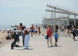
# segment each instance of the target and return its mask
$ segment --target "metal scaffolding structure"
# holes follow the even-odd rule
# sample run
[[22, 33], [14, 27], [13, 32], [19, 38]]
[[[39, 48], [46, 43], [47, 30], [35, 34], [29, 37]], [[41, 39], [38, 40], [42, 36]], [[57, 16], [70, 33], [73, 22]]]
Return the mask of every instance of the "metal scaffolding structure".
[[[49, 25], [50, 24], [56, 24], [57, 22], [55, 21], [61, 21], [59, 23], [62, 21], [66, 22], [65, 23], [65, 25], [69, 25], [69, 19], [74, 20], [74, 21], [73, 25], [77, 25], [77, 20], [76, 22], [78, 14], [78, 13], [70, 11], [60, 8], [50, 5], [47, 5], [48, 10], [47, 8], [46, 11], [47, 12], [51, 12], [51, 15], [54, 17], [48, 18], [44, 18], [43, 21], [44, 25], [46, 21], [47, 22], [49, 21]], [[62, 14], [68, 15], [66, 17], [64, 16], [65, 17], [60, 17], [56, 18], [57, 15], [55, 14], [60, 14], [64, 15]], [[71, 15], [75, 17], [74, 18], [70, 18]], [[50, 9], [49, 10], [49, 8], [50, 8]], [[54, 23], [51, 23], [52, 22]], [[48, 23], [47, 23], [47, 24], [48, 24]]]

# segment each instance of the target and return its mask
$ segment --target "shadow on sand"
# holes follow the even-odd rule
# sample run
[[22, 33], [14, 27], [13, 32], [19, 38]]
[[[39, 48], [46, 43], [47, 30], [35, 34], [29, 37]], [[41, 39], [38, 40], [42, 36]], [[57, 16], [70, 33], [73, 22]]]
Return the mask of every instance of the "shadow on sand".
[[54, 46], [52, 47], [49, 48], [59, 47], [63, 47], [61, 46]]
[[53, 46], [56, 47], [63, 47], [61, 46]]
[[2, 43], [1, 41], [0, 43]]
[[23, 49], [25, 48], [21, 49], [23, 48], [19, 49], [21, 48], [17, 49], [14, 50], [35, 50], [33, 48]]
[[78, 40], [74, 40], [74, 41], [78, 41]]

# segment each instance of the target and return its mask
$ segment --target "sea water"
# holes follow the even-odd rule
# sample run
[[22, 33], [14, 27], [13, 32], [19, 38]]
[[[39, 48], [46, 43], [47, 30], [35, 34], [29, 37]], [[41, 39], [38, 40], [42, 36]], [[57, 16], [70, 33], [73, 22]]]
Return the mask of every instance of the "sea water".
[[0, 30], [6, 29], [10, 29], [11, 28], [10, 25], [0, 25]]

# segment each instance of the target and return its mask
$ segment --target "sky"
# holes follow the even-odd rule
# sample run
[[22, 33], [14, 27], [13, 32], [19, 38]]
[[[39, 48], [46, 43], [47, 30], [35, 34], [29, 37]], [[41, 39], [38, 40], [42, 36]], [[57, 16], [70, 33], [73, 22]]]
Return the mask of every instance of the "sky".
[[45, 15], [46, 5], [49, 4], [62, 8], [67, 9], [78, 12], [78, 5], [77, 7], [78, 3], [78, 0], [0, 0], [0, 25], [18, 25], [19, 23], [23, 23], [24, 25], [37, 24], [41, 24], [42, 22], [42, 20]]

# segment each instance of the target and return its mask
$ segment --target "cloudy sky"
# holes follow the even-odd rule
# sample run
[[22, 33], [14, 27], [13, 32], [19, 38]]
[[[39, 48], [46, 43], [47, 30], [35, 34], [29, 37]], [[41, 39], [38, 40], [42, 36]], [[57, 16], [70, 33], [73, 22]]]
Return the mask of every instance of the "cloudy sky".
[[35, 23], [39, 23], [37, 24], [42, 23], [43, 16], [45, 16], [45, 13], [46, 5], [49, 4], [62, 8], [67, 9], [74, 11], [77, 11], [78, 13], [78, 5], [77, 7], [78, 3], [78, 0], [0, 0], [0, 25], [10, 25], [19, 24], [21, 22], [24, 24], [29, 25]]

